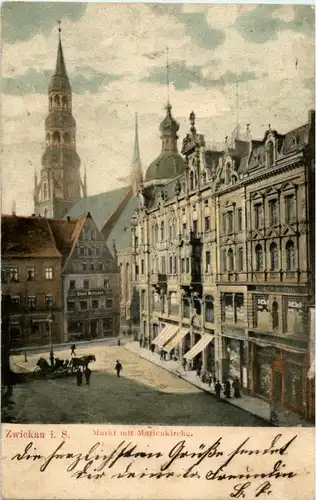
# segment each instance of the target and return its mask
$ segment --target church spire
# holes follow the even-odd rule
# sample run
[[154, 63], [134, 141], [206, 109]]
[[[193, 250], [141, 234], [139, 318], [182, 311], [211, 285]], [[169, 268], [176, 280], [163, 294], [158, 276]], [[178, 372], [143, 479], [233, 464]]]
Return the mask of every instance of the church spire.
[[49, 91], [71, 91], [71, 89], [66, 69], [65, 61], [63, 51], [61, 39], [61, 30], [60, 26], [61, 22], [58, 21], [59, 25], [58, 32], [58, 39], [59, 37], [58, 44], [57, 55], [55, 71], [50, 82]]
[[138, 116], [136, 112], [135, 119], [135, 134], [134, 151], [132, 163], [132, 184], [133, 194], [137, 194], [139, 188], [141, 184], [143, 179], [141, 162], [140, 155], [139, 141], [138, 128]]

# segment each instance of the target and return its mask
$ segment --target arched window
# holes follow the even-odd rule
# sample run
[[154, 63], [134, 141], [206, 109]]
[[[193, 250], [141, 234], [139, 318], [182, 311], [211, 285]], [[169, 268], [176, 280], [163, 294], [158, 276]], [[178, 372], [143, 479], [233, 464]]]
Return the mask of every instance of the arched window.
[[272, 305], [272, 328], [274, 329], [278, 329], [279, 325], [279, 315], [278, 304], [275, 300]]
[[194, 188], [194, 173], [192, 170], [190, 173], [190, 190], [193, 190]]
[[54, 98], [54, 103], [56, 106], [60, 106], [60, 99], [59, 95], [55, 95]]
[[267, 154], [267, 166], [269, 167], [273, 166], [274, 162], [274, 146], [272, 141], [269, 141], [266, 148]]
[[51, 95], [49, 98], [49, 109], [53, 108], [52, 107], [52, 103], [53, 101]]
[[278, 268], [278, 249], [277, 244], [273, 242], [270, 246], [270, 268], [272, 272]]
[[155, 241], [157, 244], [158, 240], [159, 232], [158, 224], [156, 224], [155, 227]]
[[51, 142], [51, 137], [49, 133], [46, 135], [46, 145], [49, 146], [50, 146]]
[[227, 255], [228, 257], [228, 271], [230, 272], [234, 270], [234, 261], [233, 250], [230, 248], [228, 251]]
[[172, 241], [173, 239], [173, 226], [171, 221], [169, 224], [169, 240]]
[[53, 141], [53, 145], [55, 146], [59, 146], [60, 144], [60, 133], [59, 131], [55, 131], [53, 134], [53, 138], [52, 136]]
[[286, 247], [286, 269], [289, 270], [294, 270], [295, 268], [295, 246], [293, 242], [291, 240], [287, 242]]
[[213, 297], [209, 295], [208, 294], [205, 298], [205, 321], [207, 322], [214, 323], [214, 304]]
[[163, 241], [164, 241], [164, 223], [162, 220], [160, 227], [160, 240]]
[[44, 200], [46, 200], [48, 196], [47, 189], [47, 185], [48, 184], [44, 183], [43, 188], [43, 194]]
[[153, 224], [151, 231], [152, 245], [156, 244], [155, 243], [155, 227]]
[[260, 244], [258, 244], [255, 248], [255, 270], [258, 271], [262, 271], [263, 269], [263, 253], [262, 248]]
[[183, 317], [188, 318], [189, 318], [190, 314], [190, 303], [189, 298], [185, 297], [184, 297], [182, 302], [183, 312]]
[[68, 99], [67, 96], [63, 96], [62, 99], [62, 104], [63, 108], [67, 108], [68, 103]]
[[71, 138], [69, 133], [64, 133], [63, 138], [64, 144], [66, 145], [70, 145], [71, 143]]

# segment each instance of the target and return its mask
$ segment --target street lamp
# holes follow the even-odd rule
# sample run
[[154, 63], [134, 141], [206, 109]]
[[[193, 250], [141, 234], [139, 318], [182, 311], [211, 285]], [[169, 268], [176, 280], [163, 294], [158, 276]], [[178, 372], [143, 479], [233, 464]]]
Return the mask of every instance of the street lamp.
[[47, 320], [49, 328], [49, 333], [50, 349], [50, 353], [49, 355], [50, 359], [50, 363], [53, 368], [54, 366], [54, 357], [52, 341], [52, 322], [53, 322], [51, 310], [50, 309]]

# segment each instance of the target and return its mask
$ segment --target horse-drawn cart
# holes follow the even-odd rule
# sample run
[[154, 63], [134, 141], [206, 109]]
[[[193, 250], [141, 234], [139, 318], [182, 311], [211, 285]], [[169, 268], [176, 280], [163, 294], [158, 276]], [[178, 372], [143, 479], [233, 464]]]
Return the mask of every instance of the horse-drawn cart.
[[36, 366], [33, 372], [34, 377], [45, 378], [54, 378], [63, 377], [75, 374], [82, 367], [83, 371], [87, 368], [90, 362], [96, 361], [95, 355], [87, 355], [79, 358], [75, 357], [68, 360], [61, 360], [58, 358], [55, 359], [54, 367], [50, 365], [45, 358], [41, 357], [37, 362]]

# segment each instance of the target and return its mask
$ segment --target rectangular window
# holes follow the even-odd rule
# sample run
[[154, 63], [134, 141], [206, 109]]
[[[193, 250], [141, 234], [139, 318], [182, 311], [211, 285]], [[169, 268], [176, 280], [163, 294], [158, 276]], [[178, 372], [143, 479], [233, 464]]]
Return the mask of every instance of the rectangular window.
[[27, 270], [27, 280], [29, 281], [33, 281], [35, 278], [35, 271], [34, 267], [28, 267]]
[[243, 209], [239, 208], [237, 210], [237, 231], [240, 232], [242, 231], [242, 210]]
[[254, 221], [255, 229], [258, 229], [262, 227], [263, 225], [263, 204], [261, 203], [259, 203], [254, 205]]
[[12, 298], [11, 296], [11, 300], [12, 310], [14, 311], [19, 310], [20, 306], [20, 297], [18, 296], [13, 296]]
[[2, 266], [1, 273], [1, 279], [2, 283], [7, 283], [9, 280], [10, 275], [9, 270], [10, 269], [4, 268]]
[[105, 279], [104, 282], [104, 287], [105, 289], [109, 289], [110, 288], [110, 284], [108, 279]]
[[292, 222], [296, 219], [295, 214], [295, 210], [294, 195], [289, 195], [284, 198], [285, 204], [285, 221], [288, 223]]
[[197, 223], [197, 222], [195, 219], [193, 222], [193, 232], [196, 233], [197, 233], [198, 228]]
[[90, 270], [93, 271], [95, 270], [95, 266], [94, 263], [91, 263], [90, 266]]
[[45, 303], [46, 309], [48, 309], [52, 308], [53, 304], [53, 296], [49, 295], [46, 295], [45, 298]]
[[226, 213], [223, 213], [222, 216], [222, 233], [225, 234], [226, 234]]
[[205, 232], [209, 231], [210, 229], [210, 218], [209, 216], [205, 216], [204, 223], [204, 228]]
[[46, 267], [45, 270], [45, 279], [48, 280], [52, 280], [53, 278], [53, 268], [51, 267]]
[[141, 275], [144, 275], [145, 273], [144, 260], [141, 260]]
[[36, 296], [28, 296], [26, 299], [26, 304], [28, 309], [32, 309], [31, 310], [36, 308]]
[[93, 249], [90, 247], [88, 247], [87, 251], [88, 249], [88, 256], [93, 256]]
[[181, 273], [184, 274], [185, 272], [185, 258], [182, 258], [181, 261]]
[[187, 226], [186, 223], [183, 223], [182, 226], [182, 234], [185, 235], [187, 230]]
[[69, 288], [70, 290], [74, 290], [76, 287], [76, 281], [74, 280], [70, 280], [69, 284]]
[[227, 233], [230, 234], [233, 232], [233, 213], [234, 212], [231, 211], [227, 212], [227, 220], [226, 225], [227, 223]]
[[187, 256], [186, 261], [186, 273], [188, 274], [190, 271], [190, 260]]
[[85, 271], [87, 270], [87, 265], [88, 264], [84, 263], [82, 265], [82, 270]]
[[71, 312], [75, 311], [75, 301], [67, 301], [67, 310]]
[[227, 270], [227, 254], [226, 250], [223, 250], [222, 253], [222, 264], [223, 272], [226, 272]]
[[211, 269], [211, 253], [210, 251], [206, 251], [205, 258], [205, 273], [210, 273]]
[[99, 301], [95, 299], [93, 299], [92, 302], [92, 309], [95, 310], [99, 309]]
[[169, 256], [169, 273], [172, 274], [173, 274], [173, 260], [172, 256]]
[[105, 305], [106, 309], [108, 309], [112, 308], [113, 304], [113, 300], [110, 298], [108, 299], [106, 299], [106, 301]]
[[243, 248], [239, 248], [238, 251], [238, 269], [239, 271], [243, 271]]
[[139, 275], [139, 266], [137, 265], [135, 265], [135, 276], [138, 277]]
[[81, 302], [80, 300], [80, 310], [83, 311], [87, 310], [88, 308], [88, 304], [86, 300], [82, 300]]
[[19, 277], [18, 268], [14, 267], [13, 267], [9, 269], [9, 271], [10, 281], [17, 282], [19, 281]]
[[80, 248], [79, 246], [79, 256], [84, 256], [85, 254], [85, 249], [82, 245]]
[[277, 209], [277, 200], [275, 199], [271, 199], [273, 200], [269, 200], [269, 221], [271, 226], [274, 226], [278, 224]]
[[174, 256], [174, 269], [173, 267], [174, 274], [177, 274], [177, 258], [178, 257]]
[[86, 278], [83, 282], [83, 288], [85, 289], [89, 289], [89, 280], [87, 279]]
[[100, 247], [96, 247], [95, 252], [96, 250], [96, 256], [100, 256], [101, 254], [101, 248]]

